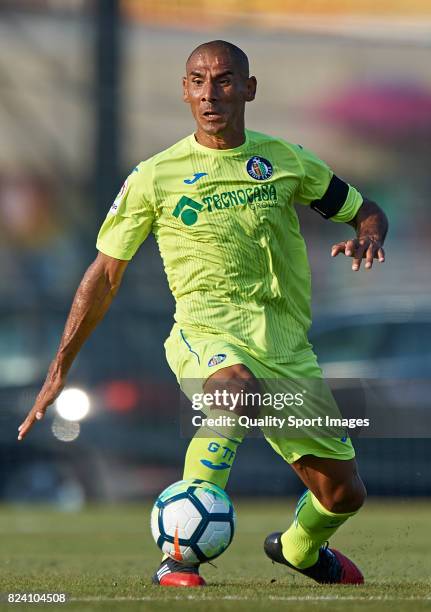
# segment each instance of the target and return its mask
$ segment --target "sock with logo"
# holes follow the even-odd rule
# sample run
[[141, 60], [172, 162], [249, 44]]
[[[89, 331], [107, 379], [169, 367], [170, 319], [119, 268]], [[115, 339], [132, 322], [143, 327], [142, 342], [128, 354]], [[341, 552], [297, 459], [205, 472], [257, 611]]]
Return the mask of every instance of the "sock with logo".
[[227, 437], [213, 430], [203, 426], [196, 433], [190, 443], [186, 454], [183, 479], [200, 479], [211, 482], [224, 489], [227, 483], [232, 465], [239, 445], [243, 439], [236, 437]]
[[282, 553], [287, 561], [301, 570], [312, 566], [317, 562], [320, 548], [337, 530], [347, 519], [356, 514], [357, 511], [349, 513], [334, 513], [327, 510], [308, 489], [301, 497], [297, 504], [294, 521], [287, 531], [281, 535]]

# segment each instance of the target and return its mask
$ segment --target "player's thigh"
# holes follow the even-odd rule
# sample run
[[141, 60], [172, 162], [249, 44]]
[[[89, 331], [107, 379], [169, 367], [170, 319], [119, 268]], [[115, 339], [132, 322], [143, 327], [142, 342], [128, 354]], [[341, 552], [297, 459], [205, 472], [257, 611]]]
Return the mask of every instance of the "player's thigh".
[[232, 415], [252, 417], [258, 417], [260, 409], [260, 386], [259, 382], [250, 368], [243, 362], [247, 359], [242, 359], [241, 363], [222, 368], [208, 377], [203, 386], [204, 393], [212, 397], [222, 399], [217, 405], [218, 408], [229, 411]]

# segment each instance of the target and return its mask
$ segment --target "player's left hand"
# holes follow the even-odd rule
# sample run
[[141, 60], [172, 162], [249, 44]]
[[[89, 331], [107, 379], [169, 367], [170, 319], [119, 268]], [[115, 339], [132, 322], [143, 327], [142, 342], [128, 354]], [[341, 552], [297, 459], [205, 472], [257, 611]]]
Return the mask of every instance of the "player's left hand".
[[362, 259], [366, 260], [365, 265], [365, 269], [371, 269], [375, 258], [382, 264], [385, 260], [385, 254], [382, 246], [382, 242], [370, 236], [363, 236], [365, 237], [356, 238], [341, 242], [332, 246], [331, 251], [331, 256], [334, 257], [341, 253], [353, 258], [352, 267], [352, 271], [358, 271], [360, 267]]

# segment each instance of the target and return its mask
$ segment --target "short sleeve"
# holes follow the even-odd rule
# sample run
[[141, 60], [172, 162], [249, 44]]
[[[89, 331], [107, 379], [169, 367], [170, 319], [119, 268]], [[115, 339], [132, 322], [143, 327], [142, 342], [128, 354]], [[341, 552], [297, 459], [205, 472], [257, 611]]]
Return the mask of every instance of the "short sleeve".
[[363, 196], [359, 193], [355, 187], [348, 185], [349, 189], [346, 199], [340, 210], [335, 215], [331, 217], [331, 221], [347, 223], [351, 221], [356, 215], [363, 202]]
[[333, 173], [326, 163], [321, 160], [311, 152], [303, 148], [298, 145], [296, 150], [302, 169], [302, 179], [297, 192], [297, 200], [300, 204], [309, 205], [314, 201], [319, 200], [324, 196], [332, 179]]
[[325, 218], [337, 222], [349, 222], [354, 218], [363, 201], [361, 194], [353, 187], [335, 175], [328, 165], [309, 151], [297, 145], [297, 152], [298, 158], [302, 167], [301, 181], [296, 196], [297, 201], [301, 204], [308, 205]]
[[107, 255], [122, 260], [130, 260], [147, 237], [151, 230], [154, 218], [154, 206], [149, 195], [150, 190], [146, 188], [146, 183], [143, 174], [147, 171], [143, 164], [134, 169], [125, 181], [120, 191], [114, 201], [99, 231], [96, 246], [98, 250]]

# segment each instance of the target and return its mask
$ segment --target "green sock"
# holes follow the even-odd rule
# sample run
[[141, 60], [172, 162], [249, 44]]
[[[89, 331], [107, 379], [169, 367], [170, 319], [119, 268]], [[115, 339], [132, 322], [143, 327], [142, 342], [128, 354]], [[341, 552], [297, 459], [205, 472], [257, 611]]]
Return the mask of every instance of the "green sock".
[[308, 489], [301, 497], [297, 504], [294, 521], [287, 531], [281, 535], [282, 552], [287, 561], [301, 570], [312, 566], [317, 562], [320, 548], [337, 530], [347, 519], [356, 514], [356, 512], [338, 514], [328, 511]]
[[225, 437], [210, 429], [205, 427], [201, 427], [190, 442], [186, 455], [184, 468], [183, 479], [200, 479], [211, 482], [224, 489], [227, 483], [238, 446], [242, 442], [241, 438], [231, 438]]

